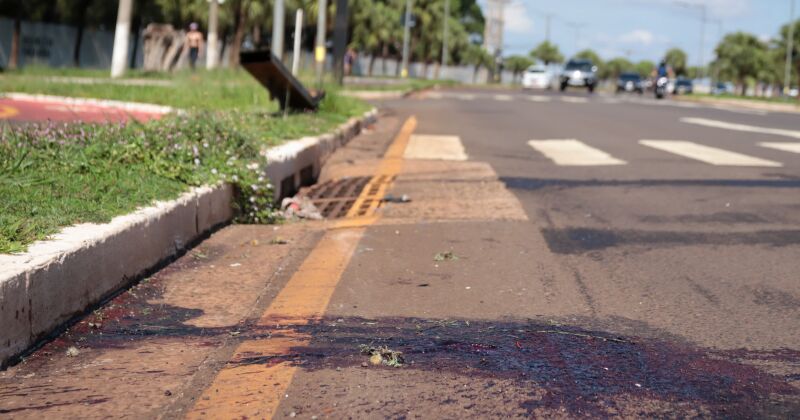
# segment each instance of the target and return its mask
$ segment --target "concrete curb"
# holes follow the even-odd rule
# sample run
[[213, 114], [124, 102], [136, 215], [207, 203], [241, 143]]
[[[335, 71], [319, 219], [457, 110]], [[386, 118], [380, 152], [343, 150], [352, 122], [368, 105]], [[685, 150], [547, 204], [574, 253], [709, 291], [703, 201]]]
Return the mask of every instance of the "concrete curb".
[[196, 188], [169, 202], [161, 202], [126, 215], [116, 217], [106, 224], [84, 224], [68, 227], [48, 241], [38, 241], [25, 254], [0, 256], [0, 365], [45, 337], [60, 325], [124, 287], [148, 269], [171, 258], [207, 231], [230, 220], [233, 215], [232, 207], [233, 189], [230, 185], [224, 184], [213, 187]]
[[267, 177], [274, 183], [275, 198], [280, 199], [284, 197], [294, 195], [300, 187], [311, 185], [317, 179], [324, 164], [334, 151], [348, 142], [360, 132], [364, 126], [372, 124], [377, 118], [378, 113], [377, 109], [372, 109], [359, 118], [352, 118], [337, 128], [334, 132], [316, 137], [308, 137], [286, 143], [282, 145], [265, 150], [262, 154], [266, 156], [268, 164], [266, 168]]
[[[66, 228], [49, 240], [35, 242], [25, 254], [0, 255], [0, 369], [13, 361], [28, 349], [57, 332], [61, 326], [123, 289], [155, 267], [169, 261], [215, 227], [228, 223], [233, 217], [234, 188], [226, 183], [215, 186], [195, 188], [172, 201], [160, 202], [129, 214], [116, 217], [106, 224], [83, 224]], [[352, 118], [337, 128], [333, 133], [291, 141], [261, 153], [268, 158], [267, 172], [272, 180], [281, 180], [276, 185], [276, 197], [286, 196], [304, 184], [313, 183], [325, 162], [335, 150], [357, 135], [363, 127], [376, 119], [377, 111], [373, 109], [360, 118]]]
[[167, 114], [176, 110], [171, 107], [151, 104], [110, 100], [83, 98], [67, 97], [39, 94], [13, 93], [2, 93], [2, 97], [8, 98], [13, 100], [45, 102], [55, 102], [72, 106], [94, 106], [118, 109], [134, 112], [140, 112], [158, 114]]

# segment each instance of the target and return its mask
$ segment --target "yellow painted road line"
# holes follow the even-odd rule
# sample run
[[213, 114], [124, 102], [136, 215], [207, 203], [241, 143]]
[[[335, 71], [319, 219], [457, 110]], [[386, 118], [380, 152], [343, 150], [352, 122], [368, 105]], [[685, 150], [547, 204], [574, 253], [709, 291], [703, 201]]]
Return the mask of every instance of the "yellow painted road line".
[[[378, 220], [378, 216], [369, 216], [342, 220], [327, 232], [258, 320], [257, 327], [268, 327], [272, 336], [244, 341], [237, 347], [232, 358], [218, 374], [187, 415], [188, 419], [205, 418], [272, 418], [298, 369], [288, 357], [294, 348], [308, 346], [312, 338], [310, 334], [296, 331], [296, 327], [307, 325], [318, 320], [323, 316], [337, 285], [367, 227]], [[416, 126], [416, 120], [412, 117], [406, 122], [386, 153], [374, 178], [393, 179], [402, 168], [402, 157], [410, 136]], [[378, 187], [379, 194], [384, 192], [392, 181], [387, 181]], [[370, 190], [366, 187], [359, 198], [363, 202]]]
[[[379, 201], [383, 198], [382, 194], [387, 188], [381, 188], [381, 175], [384, 175], [387, 179], [391, 179], [401, 172], [403, 161], [403, 156], [412, 134], [416, 128], [417, 122], [416, 118], [412, 116], [406, 120], [400, 131], [386, 152], [383, 159], [378, 167], [377, 172], [370, 182], [365, 187], [362, 192], [346, 215], [347, 218], [356, 218], [359, 214], [359, 210], [364, 205], [366, 200]], [[378, 192], [370, 194], [371, 189]], [[367, 212], [367, 217], [371, 214]]]

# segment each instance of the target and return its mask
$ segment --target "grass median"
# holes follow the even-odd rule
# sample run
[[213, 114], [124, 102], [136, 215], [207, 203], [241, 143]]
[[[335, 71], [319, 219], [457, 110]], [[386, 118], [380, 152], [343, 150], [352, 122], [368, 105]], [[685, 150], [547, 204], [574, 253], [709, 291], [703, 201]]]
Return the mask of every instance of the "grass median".
[[331, 90], [318, 113], [290, 114], [286, 119], [276, 113], [277, 105], [270, 101], [267, 92], [244, 72], [221, 71], [178, 74], [170, 86], [131, 86], [111, 84], [75, 84], [49, 82], [46, 76], [23, 73], [0, 78], [0, 90], [157, 103], [182, 108], [186, 113], [168, 115], [161, 120], [144, 123], [112, 124], [52, 123], [29, 125], [5, 125], [0, 132], [0, 253], [24, 252], [30, 243], [48, 237], [66, 226], [87, 222], [101, 223], [158, 200], [172, 199], [193, 186], [228, 182], [236, 185], [239, 222], [259, 223], [273, 221], [272, 186], [264, 173], [264, 150], [286, 140], [328, 132], [351, 117], [363, 114], [369, 106], [357, 100], [340, 96]]

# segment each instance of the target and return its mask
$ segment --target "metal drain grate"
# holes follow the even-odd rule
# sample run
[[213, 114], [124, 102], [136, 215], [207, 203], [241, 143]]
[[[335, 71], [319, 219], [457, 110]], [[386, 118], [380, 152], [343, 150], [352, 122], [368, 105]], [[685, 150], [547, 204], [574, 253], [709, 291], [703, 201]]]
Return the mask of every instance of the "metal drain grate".
[[340, 218], [345, 217], [371, 179], [371, 177], [352, 177], [342, 179], [329, 181], [300, 190], [300, 195], [310, 198], [314, 204], [325, 218]]
[[[329, 181], [302, 189], [298, 195], [308, 197], [319, 210], [324, 218], [343, 218], [349, 216], [367, 216], [376, 210], [381, 204], [386, 187], [394, 180], [394, 176], [381, 175], [377, 177], [352, 177]], [[362, 199], [354, 215], [351, 210], [360, 198]]]

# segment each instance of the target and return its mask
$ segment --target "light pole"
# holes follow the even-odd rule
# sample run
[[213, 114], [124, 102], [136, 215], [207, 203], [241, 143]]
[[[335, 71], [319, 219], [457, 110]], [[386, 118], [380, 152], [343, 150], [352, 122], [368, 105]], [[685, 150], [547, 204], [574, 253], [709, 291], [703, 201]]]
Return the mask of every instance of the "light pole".
[[272, 54], [276, 56], [278, 60], [282, 60], [284, 47], [284, 27], [285, 13], [284, 0], [275, 0], [273, 11], [273, 21], [272, 42], [271, 46]]
[[327, 0], [319, 0], [318, 7], [317, 31], [315, 51], [315, 55], [317, 79], [318, 89], [321, 90], [324, 70], [324, 65], [326, 57], [326, 49], [325, 45], [326, 39], [326, 28], [327, 6]]
[[442, 71], [444, 71], [444, 67], [447, 65], [448, 53], [448, 26], [450, 14], [450, 0], [445, 0], [444, 10], [443, 25], [443, 33], [442, 54], [441, 63]]
[[119, 0], [118, 13], [112, 54], [111, 77], [116, 78], [121, 77], [125, 72], [127, 61], [129, 45], [133, 0]]
[[402, 61], [401, 78], [408, 78], [409, 53], [409, 49], [411, 17], [411, 12], [412, 0], [406, 0], [406, 6], [404, 22], [404, 35], [403, 40]]
[[785, 67], [784, 84], [784, 94], [788, 96], [791, 86], [791, 81], [792, 59], [794, 35], [794, 30], [795, 24], [794, 20], [795, 4], [795, 0], [790, 0], [790, 19], [788, 32]]

